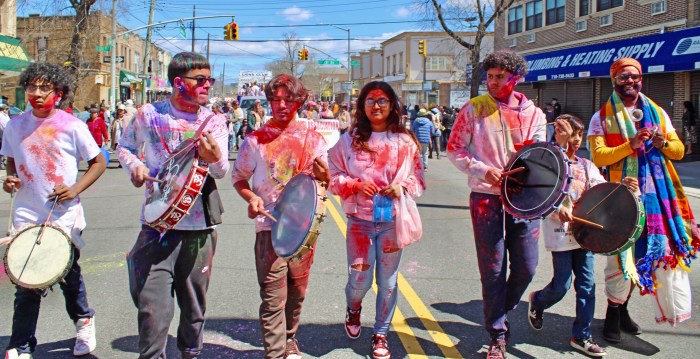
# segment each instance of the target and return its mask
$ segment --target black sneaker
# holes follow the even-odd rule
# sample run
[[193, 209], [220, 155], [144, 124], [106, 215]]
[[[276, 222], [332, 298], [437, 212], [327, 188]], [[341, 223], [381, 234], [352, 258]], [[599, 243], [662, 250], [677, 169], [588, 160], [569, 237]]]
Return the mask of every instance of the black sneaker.
[[505, 339], [493, 339], [489, 347], [487, 355], [487, 359], [506, 359], [506, 343]]
[[533, 305], [534, 299], [536, 292], [532, 292], [529, 297], [528, 320], [533, 329], [537, 330], [541, 330], [543, 326], [543, 311], [536, 310]]
[[570, 345], [574, 348], [582, 352], [583, 353], [593, 357], [602, 357], [607, 355], [605, 349], [601, 347], [590, 338], [581, 339], [571, 338]]

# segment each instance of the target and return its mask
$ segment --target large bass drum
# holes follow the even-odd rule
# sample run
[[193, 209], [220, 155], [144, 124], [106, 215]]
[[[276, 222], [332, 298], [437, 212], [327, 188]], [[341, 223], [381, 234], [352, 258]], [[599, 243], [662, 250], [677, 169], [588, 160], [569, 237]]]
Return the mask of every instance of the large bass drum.
[[545, 217], [552, 212], [564, 199], [568, 191], [572, 177], [569, 161], [560, 147], [544, 142], [539, 142], [523, 146], [509, 162], [504, 171], [505, 172], [523, 167], [525, 170], [504, 177], [501, 187], [501, 194], [505, 210], [516, 218], [531, 220]]
[[301, 258], [304, 254], [313, 249], [319, 234], [320, 225], [325, 217], [326, 190], [322, 182], [316, 180], [309, 175], [301, 173], [295, 176], [287, 183], [282, 191], [272, 214], [278, 220], [272, 224], [272, 244], [277, 255], [286, 260], [291, 260], [295, 258]]

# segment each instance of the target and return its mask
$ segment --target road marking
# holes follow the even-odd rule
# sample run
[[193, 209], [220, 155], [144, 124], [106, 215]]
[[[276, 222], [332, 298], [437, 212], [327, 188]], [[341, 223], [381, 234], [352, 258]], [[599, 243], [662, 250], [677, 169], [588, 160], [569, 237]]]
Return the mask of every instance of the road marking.
[[[433, 340], [442, 352], [445, 358], [449, 358], [462, 359], [463, 358], [455, 346], [425, 305], [401, 273], [398, 273], [398, 285], [399, 289], [423, 324]], [[410, 358], [419, 358], [426, 357], [424, 352], [417, 341], [413, 332], [406, 321], [397, 305], [392, 323]], [[326, 204], [333, 218], [344, 237], [346, 236], [347, 226], [345, 221], [331, 201], [327, 201]], [[338, 196], [333, 196], [336, 202], [340, 203]], [[375, 293], [377, 292], [376, 282], [373, 286]]]

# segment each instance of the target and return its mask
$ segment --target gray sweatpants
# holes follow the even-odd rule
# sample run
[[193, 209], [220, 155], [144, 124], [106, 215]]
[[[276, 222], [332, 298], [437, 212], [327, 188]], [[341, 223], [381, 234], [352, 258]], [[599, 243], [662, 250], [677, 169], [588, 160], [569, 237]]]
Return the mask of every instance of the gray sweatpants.
[[206, 297], [217, 238], [216, 231], [212, 229], [191, 231], [170, 230], [160, 239], [160, 234], [150, 227], [144, 225], [132, 250], [127, 256], [130, 290], [134, 303], [138, 309], [139, 359], [165, 358], [165, 353], [169, 327], [174, 315], [174, 297], [176, 296], [181, 313], [177, 336], [177, 345], [184, 358], [193, 358], [200, 354], [202, 347], [202, 338], [205, 319]]

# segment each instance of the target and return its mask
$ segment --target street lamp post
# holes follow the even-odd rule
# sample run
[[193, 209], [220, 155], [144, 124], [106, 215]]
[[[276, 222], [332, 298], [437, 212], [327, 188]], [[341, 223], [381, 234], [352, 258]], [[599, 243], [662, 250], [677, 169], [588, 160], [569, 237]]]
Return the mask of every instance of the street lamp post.
[[[347, 82], [352, 84], [351, 73], [351, 52], [350, 48], [351, 44], [350, 29], [348, 28], [344, 28], [331, 24], [325, 24], [347, 32], [347, 78]], [[351, 101], [352, 86], [347, 86], [347, 101], [349, 105]]]

